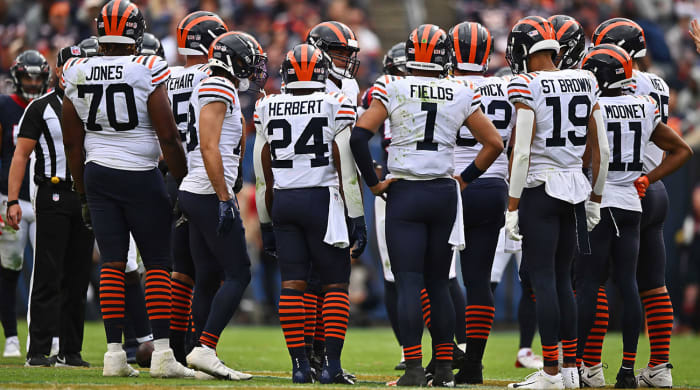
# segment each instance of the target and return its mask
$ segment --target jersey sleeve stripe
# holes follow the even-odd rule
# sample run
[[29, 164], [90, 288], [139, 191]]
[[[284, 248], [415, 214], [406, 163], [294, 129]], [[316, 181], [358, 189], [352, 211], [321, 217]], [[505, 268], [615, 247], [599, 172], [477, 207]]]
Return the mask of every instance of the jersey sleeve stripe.
[[153, 66], [157, 58], [156, 56], [151, 56], [150, 61], [148, 63], [148, 67], [149, 69], [153, 69]]
[[[198, 91], [203, 92], [214, 92], [220, 94], [221, 94], [228, 96], [234, 103], [235, 99], [234, 95], [227, 91], [222, 89], [216, 88], [202, 88]], [[200, 97], [204, 96], [205, 95], [200, 95]]]
[[152, 78], [155, 78], [159, 76], [164, 72], [170, 69], [168, 67], [164, 67], [154, 73], [153, 75], [152, 73]]
[[528, 88], [528, 85], [521, 83], [509, 83], [508, 86], [508, 88], [518, 87], [523, 88]]
[[226, 90], [228, 90], [231, 94], [235, 93], [235, 90], [228, 85], [227, 85], [223, 83], [217, 82], [213, 80], [208, 80], [210, 81], [203, 82], [202, 85], [203, 88], [209, 87], [220, 88]]
[[[382, 89], [383, 88], [376, 87], [375, 90], [375, 92], [377, 92], [383, 95], [386, 95], [387, 94], [386, 90]], [[373, 95], [377, 95], [374, 93], [373, 91]]]
[[152, 79], [152, 83], [156, 84], [157, 83], [169, 77], [171, 72], [170, 71], [168, 67], [167, 70], [168, 68], [167, 72], [158, 77]]
[[355, 115], [355, 112], [354, 111], [350, 111], [342, 110], [337, 112], [338, 114], [342, 114]]
[[508, 94], [515, 93], [519, 93], [524, 94], [531, 95], [531, 93], [529, 90], [523, 89], [508, 89]]
[[531, 79], [529, 76], [521, 74], [520, 74], [517, 76], [523, 79], [529, 84], [530, 81], [532, 81], [532, 77]]

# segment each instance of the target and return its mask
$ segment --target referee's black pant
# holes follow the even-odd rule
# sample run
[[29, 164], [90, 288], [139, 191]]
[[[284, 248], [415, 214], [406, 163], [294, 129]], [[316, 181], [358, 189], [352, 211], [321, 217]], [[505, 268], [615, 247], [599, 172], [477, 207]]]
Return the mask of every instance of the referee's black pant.
[[31, 288], [29, 333], [30, 341], [28, 356], [49, 355], [52, 337], [56, 335], [60, 337], [59, 355], [63, 356], [80, 352], [82, 348], [86, 296], [92, 262], [94, 239], [92, 232], [86, 228], [82, 220], [80, 199], [77, 194], [71, 190], [68, 183], [62, 182], [57, 184], [39, 183], [35, 202], [36, 216], [36, 244]]

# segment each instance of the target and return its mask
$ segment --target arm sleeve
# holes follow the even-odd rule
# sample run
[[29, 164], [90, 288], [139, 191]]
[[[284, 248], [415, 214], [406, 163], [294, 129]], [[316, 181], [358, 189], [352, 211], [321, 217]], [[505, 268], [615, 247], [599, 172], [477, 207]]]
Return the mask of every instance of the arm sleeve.
[[596, 109], [593, 113], [593, 117], [596, 122], [598, 143], [600, 156], [600, 165], [597, 178], [595, 183], [593, 183], [593, 192], [597, 195], [602, 195], [608, 172], [609, 162], [609, 156], [610, 154], [605, 124], [600, 109]]
[[533, 125], [535, 120], [535, 116], [533, 110], [519, 109], [517, 112], [517, 119], [516, 126], [517, 130], [513, 153], [513, 157], [509, 190], [509, 196], [513, 198], [520, 198], [524, 187], [525, 187], [529, 165], [531, 142], [533, 136], [532, 131]]
[[19, 123], [19, 131], [17, 136], [23, 138], [27, 138], [35, 140], [39, 139], [41, 135], [43, 127], [43, 114], [40, 110], [39, 105], [36, 100], [30, 103], [24, 112]]
[[341, 132], [336, 135], [335, 139], [340, 155], [340, 163], [342, 175], [343, 189], [349, 218], [353, 218], [365, 215], [364, 211], [361, 190], [358, 180], [358, 176], [355, 162], [350, 145], [351, 127], [346, 127]]
[[271, 218], [265, 201], [266, 185], [261, 157], [262, 150], [266, 142], [263, 132], [262, 121], [261, 117], [262, 113], [260, 109], [256, 108], [254, 116], [254, 123], [256, 132], [253, 155], [255, 178], [255, 195], [256, 207], [260, 223], [271, 223]]

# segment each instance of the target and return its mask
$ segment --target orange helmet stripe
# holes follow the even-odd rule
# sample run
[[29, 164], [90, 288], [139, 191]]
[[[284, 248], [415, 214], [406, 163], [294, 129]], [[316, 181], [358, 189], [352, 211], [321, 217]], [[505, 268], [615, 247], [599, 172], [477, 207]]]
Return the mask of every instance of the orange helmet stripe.
[[[436, 44], [440, 37], [439, 32], [443, 30], [438, 30], [429, 43], [427, 41], [432, 27], [433, 26], [429, 25], [424, 27], [423, 33], [420, 42], [418, 39], [417, 34], [417, 30], [415, 31], [416, 33], [414, 37], [415, 61], [420, 62], [424, 62], [429, 63], [431, 58], [431, 54]], [[423, 41], [426, 41], [425, 45], [422, 44]]]
[[542, 18], [546, 22], [542, 25], [530, 19], [525, 19], [520, 22], [526, 24], [530, 25], [536, 28], [537, 31], [541, 34], [544, 39], [555, 39], [554, 33], [551, 27], [551, 23]]
[[556, 39], [559, 40], [564, 34], [575, 22], [574, 20], [568, 20], [556, 33]]
[[118, 24], [117, 18], [118, 16], [119, 7], [121, 2], [121, 0], [116, 0], [114, 4], [113, 4], [111, 17], [110, 30], [112, 33], [116, 33], [116, 28]]
[[453, 45], [455, 50], [455, 54], [458, 62], [462, 63], [461, 51], [459, 41], [459, 30], [461, 26], [458, 26], [458, 27], [454, 29], [453, 35], [453, 39], [454, 43]]
[[[301, 64], [297, 61], [295, 57], [293, 52], [288, 53], [288, 58], [294, 69], [296, 74], [299, 81], [311, 81], [313, 74], [313, 70], [317, 61], [319, 56], [316, 55], [316, 49], [309, 54], [309, 45], [302, 45], [301, 60]], [[310, 54], [311, 58], [307, 58]]]
[[319, 25], [320, 26], [325, 26], [331, 29], [336, 35], [340, 41], [346, 44], [347, 44], [347, 40], [342, 32], [336, 25], [331, 22], [324, 22]]
[[625, 52], [621, 50], [617, 52], [613, 50], [605, 48], [598, 48], [590, 52], [582, 62], [582, 67], [590, 57], [596, 54], [606, 54], [611, 56], [620, 62], [623, 66], [625, 72], [626, 78], [632, 77], [632, 61], [630, 56]]
[[491, 48], [491, 36], [489, 30], [485, 28], [487, 35], [487, 44], [483, 59], [481, 65], [486, 65], [490, 52]]
[[184, 27], [180, 27], [184, 24], [184, 19], [178, 29], [180, 29], [180, 33], [177, 37], [178, 47], [184, 47], [186, 43], [186, 38], [189, 31], [192, 27], [201, 22], [206, 21], [212, 21], [217, 22], [222, 24], [228, 32], [228, 28], [224, 22], [218, 17], [211, 15], [205, 15], [196, 18], [188, 23]]
[[619, 21], [612, 23], [606, 27], [599, 33], [595, 43], [595, 45], [601, 44], [600, 43], [607, 32], [616, 27], [623, 26], [630, 26], [638, 29], [642, 33], [642, 37], [645, 38], [643, 29], [636, 23], [631, 21]]
[[116, 32], [117, 35], [122, 35], [127, 21], [129, 16], [136, 7], [134, 4], [130, 4], [126, 9], [124, 13], [121, 17], [120, 21], [117, 27]]
[[477, 38], [478, 33], [477, 30], [476, 23], [473, 22], [469, 23], [469, 24], [471, 31], [471, 39], [469, 57], [469, 63], [474, 63], [475, 59], [476, 52]]

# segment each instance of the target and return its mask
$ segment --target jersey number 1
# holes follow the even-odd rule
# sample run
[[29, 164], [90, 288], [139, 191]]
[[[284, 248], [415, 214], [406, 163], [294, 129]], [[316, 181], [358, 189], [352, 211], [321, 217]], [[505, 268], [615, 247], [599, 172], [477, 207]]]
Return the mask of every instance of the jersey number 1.
[[[78, 94], [78, 98], [85, 98], [86, 93], [92, 95], [86, 126], [87, 130], [94, 131], [102, 131], [102, 126], [96, 122], [97, 113], [104, 94], [106, 101], [106, 108], [109, 125], [116, 131], [125, 131], [134, 129], [139, 123], [133, 89], [129, 84], [122, 83], [108, 85], [105, 91], [104, 85], [94, 84], [82, 84], [77, 86]], [[116, 116], [115, 95], [122, 94], [126, 105], [126, 110], [128, 117], [127, 122], [118, 122]]]

